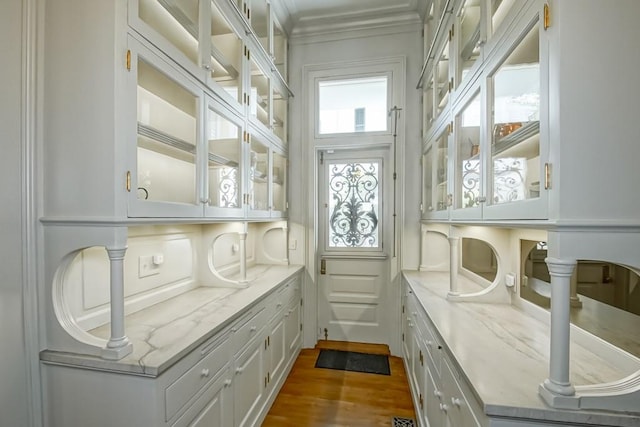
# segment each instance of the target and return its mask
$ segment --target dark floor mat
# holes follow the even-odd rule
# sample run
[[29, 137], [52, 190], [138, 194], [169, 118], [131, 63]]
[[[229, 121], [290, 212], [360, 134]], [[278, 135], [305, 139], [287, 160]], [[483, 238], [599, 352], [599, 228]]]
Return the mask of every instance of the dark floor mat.
[[327, 350], [323, 349], [320, 352], [315, 365], [316, 368], [324, 368], [386, 375], [390, 375], [388, 356], [384, 355], [369, 354], [345, 351], [333, 350]]

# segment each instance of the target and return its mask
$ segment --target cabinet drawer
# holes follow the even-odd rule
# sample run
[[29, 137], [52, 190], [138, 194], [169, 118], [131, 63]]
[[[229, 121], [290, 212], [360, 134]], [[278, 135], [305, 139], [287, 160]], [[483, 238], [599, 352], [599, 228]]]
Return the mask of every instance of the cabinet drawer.
[[264, 306], [260, 306], [252, 309], [237, 322], [232, 329], [233, 333], [233, 353], [236, 354], [242, 350], [254, 337], [258, 336], [260, 331], [266, 324], [268, 320], [268, 313]]
[[473, 427], [481, 427], [479, 420], [484, 418], [484, 414], [478, 402], [474, 397], [468, 386], [450, 360], [443, 358], [442, 381], [445, 392], [445, 403], [448, 407], [447, 411], [450, 418], [454, 419], [454, 425]]
[[200, 352], [203, 358], [165, 389], [165, 405], [166, 419], [169, 420], [194, 396], [204, 387], [216, 377], [218, 373], [227, 363], [230, 359], [230, 349], [228, 336], [225, 336], [223, 340], [218, 340], [208, 343], [193, 352]]

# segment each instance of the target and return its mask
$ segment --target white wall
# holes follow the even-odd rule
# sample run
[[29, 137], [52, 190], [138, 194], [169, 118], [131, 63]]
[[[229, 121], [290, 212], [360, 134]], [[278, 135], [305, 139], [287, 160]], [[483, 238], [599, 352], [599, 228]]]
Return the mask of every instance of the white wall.
[[30, 405], [32, 397], [29, 393], [29, 364], [37, 354], [28, 354], [25, 338], [25, 325], [23, 319], [23, 296], [25, 292], [25, 263], [35, 261], [24, 257], [23, 228], [25, 224], [24, 208], [27, 195], [23, 194], [21, 181], [25, 174], [22, 155], [25, 140], [22, 113], [24, 109], [22, 91], [24, 79], [22, 42], [23, 23], [22, 12], [23, 4], [22, 0], [3, 0], [0, 6], [0, 55], [2, 62], [0, 69], [0, 138], [3, 153], [0, 157], [0, 193], [2, 197], [0, 205], [1, 242], [0, 249], [0, 404], [0, 426], [20, 427], [29, 425], [32, 411]]

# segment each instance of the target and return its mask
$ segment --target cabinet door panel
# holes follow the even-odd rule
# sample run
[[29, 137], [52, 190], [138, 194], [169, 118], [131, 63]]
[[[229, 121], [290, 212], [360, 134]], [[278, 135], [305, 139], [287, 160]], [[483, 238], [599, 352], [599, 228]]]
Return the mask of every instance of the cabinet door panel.
[[236, 427], [252, 425], [263, 398], [266, 385], [266, 376], [264, 366], [264, 347], [263, 343], [260, 339], [239, 356], [235, 372], [234, 383], [234, 421]]
[[268, 376], [269, 382], [277, 381], [277, 380], [282, 374], [287, 358], [287, 352], [285, 336], [285, 319], [281, 311], [272, 322], [271, 327], [271, 332], [268, 338], [269, 364]]
[[301, 308], [299, 295], [296, 295], [292, 300], [290, 305], [285, 314], [285, 336], [287, 353], [290, 357], [294, 354], [301, 341]]
[[233, 403], [230, 398], [230, 382], [228, 369], [220, 378], [213, 382], [188, 410], [171, 426], [174, 427], [227, 427], [231, 425], [233, 413], [232, 408]]

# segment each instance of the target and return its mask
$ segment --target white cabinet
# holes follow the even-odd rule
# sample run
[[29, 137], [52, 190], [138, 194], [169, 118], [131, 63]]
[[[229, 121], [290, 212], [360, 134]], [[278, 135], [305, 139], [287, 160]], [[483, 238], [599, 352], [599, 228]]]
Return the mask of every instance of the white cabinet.
[[[301, 347], [300, 284], [301, 278], [297, 272], [280, 283], [268, 294], [233, 316], [229, 323], [204, 342], [175, 361], [163, 362], [170, 366], [155, 376], [137, 373], [128, 365], [133, 361], [110, 362], [95, 369], [86, 367], [87, 360], [80, 355], [68, 357], [50, 352], [50, 358], [44, 358], [42, 363], [47, 426], [90, 425], [98, 427], [133, 425], [177, 427], [194, 426], [221, 427], [258, 425], [266, 415], [296, 358]], [[180, 351], [168, 343], [168, 351]], [[292, 318], [295, 323], [295, 331], [291, 330]]]
[[404, 291], [405, 299], [403, 307], [404, 311], [404, 337], [405, 341], [404, 354], [417, 416], [421, 427], [443, 426], [454, 427], [458, 426], [473, 427], [483, 425], [477, 420], [486, 418], [474, 396], [445, 350], [441, 341], [413, 293], [405, 283]]
[[[222, 0], [175, 1], [171, 0], [119, 0], [91, 10], [78, 1], [48, 6], [46, 11], [47, 29], [44, 37], [47, 70], [43, 100], [46, 157], [51, 160], [44, 165], [45, 198], [44, 213], [50, 219], [110, 218], [122, 221], [131, 218], [280, 218], [286, 216], [286, 161], [270, 158], [273, 150], [286, 159], [286, 120], [289, 91], [270, 54], [272, 48], [259, 46], [250, 26], [232, 3]], [[252, 158], [246, 145], [253, 136], [262, 140], [263, 164], [269, 167], [263, 171], [264, 189], [253, 201], [260, 200], [260, 207], [250, 206], [251, 188], [248, 176]], [[272, 32], [271, 12], [265, 1], [267, 13], [262, 28]], [[78, 189], [85, 195], [81, 199], [72, 196]]]
[[233, 425], [233, 403], [231, 393], [231, 383], [229, 369], [225, 369], [218, 377], [218, 379], [208, 386], [203, 393], [171, 427], [224, 427]]
[[261, 407], [260, 404], [263, 401], [267, 386], [267, 379], [265, 367], [265, 350], [262, 341], [255, 340], [240, 354], [238, 355], [235, 367], [233, 383], [234, 397], [234, 426], [248, 426], [253, 425]]

